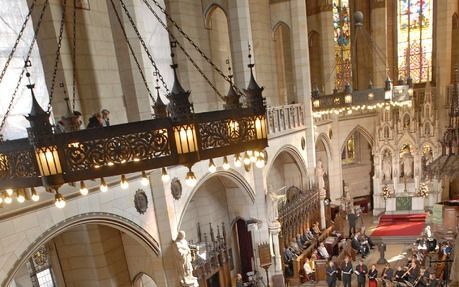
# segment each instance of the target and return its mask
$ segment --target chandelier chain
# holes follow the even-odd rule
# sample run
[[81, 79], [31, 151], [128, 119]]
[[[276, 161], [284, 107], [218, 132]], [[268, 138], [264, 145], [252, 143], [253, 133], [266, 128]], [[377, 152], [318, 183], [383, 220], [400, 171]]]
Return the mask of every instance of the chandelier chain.
[[160, 80], [167, 94], [168, 92], [169, 94], [169, 90], [165, 81], [162, 75], [161, 74], [159, 69], [156, 64], [145, 42], [135, 24], [135, 22], [131, 16], [123, 0], [120, 0], [120, 3], [132, 26], [136, 34], [136, 35], [144, 49], [148, 57], [154, 68], [155, 72], [157, 76]]
[[76, 9], [76, 0], [73, 0], [73, 34], [72, 53], [73, 69], [72, 76], [73, 74], [72, 81], [72, 112], [75, 111], [76, 101]]
[[[147, 91], [154, 105], [155, 101], [155, 100], [149, 87], [144, 73], [139, 62], [137, 57], [128, 38], [126, 31], [122, 23], [121, 18], [117, 10], [113, 1], [114, 0], [110, 0], [116, 17], [120, 26], [121, 29], [124, 37], [127, 43], [129, 49], [138, 69]], [[166, 91], [167, 91], [167, 87], [165, 86]]]
[[[2, 131], [6, 122], [6, 118], [7, 118], [12, 108], [23, 77], [26, 71], [26, 68], [31, 65], [30, 63], [30, 59], [33, 49], [33, 47], [37, 39], [38, 35], [45, 11], [48, 6], [49, 0], [45, 0], [42, 10], [41, 10], [39, 18], [37, 22], [37, 25], [34, 32], [34, 36], [30, 45], [26, 56], [25, 63], [19, 76], [19, 78], [12, 95], [12, 97], [9, 103], [6, 111], [4, 115], [0, 124], [0, 132]], [[3, 139], [0, 135], [0, 141], [4, 140]]]
[[215, 86], [190, 55], [183, 46], [174, 35], [172, 32], [162, 20], [147, 1], [143, 0], [143, 1], [148, 8], [154, 16], [163, 27], [169, 34], [169, 35], [177, 46], [179, 47], [186, 57], [190, 62], [196, 69], [208, 84], [214, 91], [217, 95], [218, 97], [224, 101], [225, 101], [225, 99]]
[[15, 51], [16, 51], [25, 30], [27, 26], [27, 24], [31, 16], [37, 0], [34, 0], [29, 9], [29, 13], [27, 14], [23, 24], [20, 30], [12, 49], [10, 53], [7, 58], [5, 65], [1, 73], [0, 74], [0, 83], [2, 82], [3, 78], [5, 75], [8, 67], [10, 63], [14, 56]]
[[[169, 14], [158, 2], [157, 0], [151, 0], [164, 14], [167, 18], [180, 33], [197, 51], [206, 61], [223, 79], [229, 83], [240, 96], [245, 97], [245, 95], [233, 82], [230, 77], [229, 77], [222, 72], [212, 61], [199, 47], [183, 30], [177, 23]], [[146, 4], [148, 6], [150, 5], [145, 1], [147, 0], [143, 0]], [[168, 27], [167, 29], [171, 35], [172, 34]], [[150, 10], [152, 10], [151, 7]]]
[[62, 16], [61, 19], [59, 34], [57, 46], [56, 53], [53, 70], [51, 84], [49, 96], [49, 101], [47, 111], [49, 112], [51, 109], [52, 101], [54, 93], [56, 76], [57, 76], [58, 64], [59, 62], [62, 43], [63, 33], [65, 21], [66, 9], [67, 4], [67, 0], [63, 0]]

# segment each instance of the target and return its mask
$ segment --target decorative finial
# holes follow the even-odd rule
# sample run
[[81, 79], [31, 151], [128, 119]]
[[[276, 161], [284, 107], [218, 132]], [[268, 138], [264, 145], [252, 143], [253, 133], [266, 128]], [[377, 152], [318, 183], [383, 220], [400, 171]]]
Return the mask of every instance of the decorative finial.
[[252, 51], [250, 43], [248, 43], [248, 53], [249, 63], [248, 67], [252, 70], [252, 69], [254, 66], [254, 64], [252, 62], [252, 56], [251, 51]]
[[225, 61], [228, 66], [228, 73], [229, 71], [228, 77], [230, 80], [230, 85], [229, 90], [226, 97], [225, 98], [225, 103], [224, 108], [228, 110], [231, 109], [239, 109], [241, 106], [240, 101], [239, 103], [240, 96], [234, 89], [233, 79], [233, 75], [231, 73], [232, 69], [231, 67], [229, 58]]
[[[171, 67], [173, 70], [174, 79], [174, 83], [171, 92], [167, 96], [169, 102], [167, 108], [169, 114], [173, 120], [179, 120], [186, 119], [191, 117], [193, 112], [193, 105], [189, 102], [190, 91], [185, 91], [178, 79], [177, 72], [178, 64], [172, 64]], [[176, 43], [171, 41], [171, 49], [175, 47], [172, 43]]]
[[175, 55], [174, 50], [176, 47], [177, 46], [177, 42], [173, 40], [171, 41], [170, 42], [171, 53], [170, 56], [171, 54], [172, 65], [176, 65], [175, 62]]
[[226, 60], [226, 63], [228, 67], [228, 77], [230, 80], [232, 84], [233, 82], [233, 78], [232, 69], [231, 65], [230, 60], [228, 57]]
[[156, 87], [155, 85], [156, 93], [157, 95], [156, 100], [153, 106], [154, 113], [154, 117], [157, 118], [162, 118], [167, 117], [167, 107], [162, 100], [162, 99], [159, 92], [160, 88], [159, 83], [158, 72], [154, 72], [154, 76], [156, 76]]

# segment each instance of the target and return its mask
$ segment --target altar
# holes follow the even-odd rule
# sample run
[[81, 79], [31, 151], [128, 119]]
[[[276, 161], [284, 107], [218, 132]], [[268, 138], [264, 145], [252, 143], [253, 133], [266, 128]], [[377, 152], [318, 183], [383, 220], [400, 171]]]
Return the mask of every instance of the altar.
[[386, 201], [386, 212], [417, 212], [424, 211], [424, 198], [410, 195], [397, 195], [396, 197], [388, 198]]

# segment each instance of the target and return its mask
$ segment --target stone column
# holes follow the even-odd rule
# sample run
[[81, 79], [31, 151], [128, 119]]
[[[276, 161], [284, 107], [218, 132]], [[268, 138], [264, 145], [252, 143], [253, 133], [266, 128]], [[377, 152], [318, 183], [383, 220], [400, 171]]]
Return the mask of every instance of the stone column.
[[432, 56], [435, 60], [434, 75], [432, 75], [432, 79], [436, 81], [437, 91], [437, 104], [439, 109], [440, 121], [440, 132], [442, 133], [445, 126], [448, 119], [448, 113], [441, 112], [447, 104], [447, 87], [451, 82], [451, 71], [452, 27], [452, 11], [454, 11], [457, 6], [457, 1], [451, 0], [447, 0], [443, 1], [438, 1], [438, 3], [433, 3], [436, 14], [436, 20], [433, 32], [435, 41], [434, 45], [435, 49]]
[[322, 77], [324, 85], [323, 90], [323, 94], [331, 94], [335, 86], [336, 73], [334, 69], [336, 62], [335, 55], [335, 51], [334, 32], [332, 22], [333, 24], [333, 15], [331, 5], [328, 8], [319, 13], [319, 18], [321, 30], [320, 29], [321, 35], [322, 69]]
[[326, 192], [325, 189], [322, 188], [320, 191], [320, 215], [321, 221], [320, 219], [321, 229], [325, 229], [326, 227], [326, 222], [325, 205], [324, 200], [326, 196]]
[[249, 53], [247, 44], [252, 43], [251, 19], [249, 7], [249, 0], [240, 0], [236, 1], [229, 1], [229, 20], [231, 51], [232, 62], [233, 64], [234, 77], [236, 85], [241, 88], [246, 88], [249, 82], [250, 76], [250, 71], [247, 66], [249, 62], [248, 55]]
[[[372, 82], [375, 87], [383, 87], [386, 78], [387, 60], [387, 16], [385, 4], [385, 0], [373, 0], [371, 7], [371, 21], [372, 37], [374, 42], [373, 49], [373, 69]], [[368, 18], [369, 15], [363, 15]]]
[[269, 230], [270, 238], [272, 242], [271, 246], [273, 247], [274, 267], [275, 274], [282, 274], [282, 269], [283, 271], [282, 264], [279, 242], [279, 234], [281, 231], [281, 224], [277, 220], [270, 223], [268, 228]]
[[292, 41], [294, 61], [293, 65], [295, 72], [294, 76], [295, 78], [297, 99], [305, 104], [304, 116], [305, 118], [305, 122], [306, 154], [306, 163], [309, 176], [314, 176], [314, 170], [316, 161], [315, 156], [315, 150], [314, 129], [312, 113], [311, 98], [311, 90], [309, 65], [308, 32], [306, 10], [306, 4], [304, 0], [292, 0], [290, 3], [290, 8], [292, 23]]
[[177, 222], [174, 206], [174, 200], [169, 188], [166, 188], [161, 179], [161, 169], [155, 169], [150, 175], [150, 179], [151, 187], [154, 192], [152, 192], [153, 204], [155, 211], [160, 244], [161, 255], [167, 284], [166, 286], [179, 286], [179, 277], [177, 271], [175, 252], [173, 248], [174, 240], [176, 239], [177, 233], [176, 227], [178, 223]]
[[[276, 71], [274, 49], [270, 16], [270, 0], [249, 0], [250, 13], [251, 23], [253, 55], [253, 59], [255, 63], [256, 77], [258, 84], [264, 87], [263, 95], [265, 96], [267, 104], [272, 106], [279, 105], [279, 97], [276, 95], [277, 91]], [[307, 46], [305, 48], [307, 52]]]

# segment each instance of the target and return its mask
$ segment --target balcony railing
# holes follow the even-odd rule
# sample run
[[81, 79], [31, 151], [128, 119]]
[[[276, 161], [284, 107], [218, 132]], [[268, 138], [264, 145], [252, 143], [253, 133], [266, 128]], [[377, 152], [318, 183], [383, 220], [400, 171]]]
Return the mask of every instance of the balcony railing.
[[304, 104], [292, 104], [283, 106], [269, 107], [267, 110], [268, 132], [268, 137], [274, 137], [297, 130], [304, 129]]

